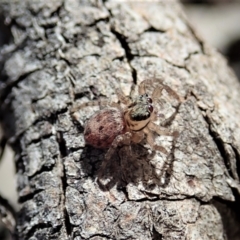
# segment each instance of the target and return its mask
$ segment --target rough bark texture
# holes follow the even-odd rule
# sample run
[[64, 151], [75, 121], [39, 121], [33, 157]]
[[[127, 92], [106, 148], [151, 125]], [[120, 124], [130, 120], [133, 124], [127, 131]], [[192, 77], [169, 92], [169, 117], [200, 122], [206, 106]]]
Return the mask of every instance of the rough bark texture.
[[[64, 1], [31, 1], [27, 3], [19, 1], [1, 5], [5, 20], [12, 32], [12, 43], [1, 49], [2, 71], [0, 81], [1, 109], [1, 119], [5, 135], [16, 151], [16, 160], [19, 200], [22, 204], [17, 221], [17, 234], [20, 239], [202, 239], [239, 239], [239, 175], [240, 145], [240, 85], [223, 58], [214, 50], [206, 45], [194, 32], [187, 21], [178, 3], [166, 0], [159, 2], [139, 2], [66, 0]], [[150, 147], [143, 142], [132, 146], [131, 154], [127, 145], [117, 149], [113, 159], [107, 166], [105, 179], [107, 183], [105, 187], [100, 186], [96, 180], [105, 152], [89, 147], [85, 147], [83, 136], [84, 121], [95, 112], [97, 108], [89, 108], [80, 112], [79, 123], [74, 122], [70, 114], [70, 108], [76, 102], [82, 103], [100, 97], [117, 98], [113, 86], [121, 87], [127, 96], [143, 79], [161, 79], [184, 99], [177, 109], [177, 114], [168, 127], [173, 130], [178, 130], [181, 135], [173, 142], [171, 137], [161, 136], [156, 139], [171, 152], [171, 161], [161, 152], [151, 153]], [[168, 106], [165, 100], [162, 115], [168, 116]]]

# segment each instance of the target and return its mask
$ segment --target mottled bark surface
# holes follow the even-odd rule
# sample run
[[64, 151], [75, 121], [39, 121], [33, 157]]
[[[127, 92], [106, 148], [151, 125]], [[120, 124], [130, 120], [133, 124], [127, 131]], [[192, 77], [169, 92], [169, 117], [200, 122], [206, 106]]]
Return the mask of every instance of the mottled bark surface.
[[[12, 43], [1, 49], [2, 70], [0, 79], [1, 119], [5, 135], [16, 151], [16, 160], [19, 200], [22, 204], [17, 221], [17, 234], [20, 239], [197, 239], [239, 239], [238, 221], [239, 217], [239, 186], [240, 122], [240, 85], [224, 59], [214, 50], [206, 45], [194, 32], [187, 21], [179, 4], [172, 1], [151, 2], [89, 1], [67, 0], [63, 1], [35, 1], [1, 4], [2, 12], [12, 33]], [[76, 102], [81, 103], [100, 98], [116, 99], [114, 86], [122, 89], [126, 95], [144, 79], [161, 79], [177, 93], [183, 100], [176, 110], [176, 116], [167, 128], [176, 130], [181, 134], [173, 141], [172, 137], [159, 136], [155, 139], [170, 152], [168, 156], [158, 152], [153, 153], [145, 141], [135, 145], [118, 148], [112, 160], [107, 164], [103, 181], [106, 185], [101, 187], [97, 180], [99, 167], [104, 159], [104, 151], [85, 146], [83, 135], [84, 121], [97, 111], [97, 107], [89, 107], [79, 112], [79, 122], [74, 121], [70, 113], [71, 106]], [[163, 105], [161, 115], [165, 119], [173, 109], [168, 103], [166, 95], [161, 98]], [[154, 86], [148, 86], [150, 92]]]

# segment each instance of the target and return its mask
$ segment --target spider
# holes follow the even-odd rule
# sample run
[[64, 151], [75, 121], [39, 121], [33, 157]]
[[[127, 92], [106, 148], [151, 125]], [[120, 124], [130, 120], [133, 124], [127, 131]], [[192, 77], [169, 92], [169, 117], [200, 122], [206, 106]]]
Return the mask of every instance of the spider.
[[[154, 123], [157, 117], [157, 113], [153, 109], [153, 100], [161, 97], [163, 89], [172, 97], [180, 102], [179, 96], [168, 86], [159, 81], [151, 96], [146, 93], [146, 86], [150, 84], [152, 85], [157, 81], [145, 80], [139, 85], [138, 93], [139, 91], [139, 96], [135, 98], [125, 96], [121, 89], [116, 89], [116, 93], [120, 102], [125, 106], [123, 107], [117, 103], [108, 103], [107, 107], [95, 113], [86, 123], [84, 130], [84, 137], [86, 145], [90, 145], [96, 148], [104, 149], [108, 149], [104, 159], [109, 160], [119, 145], [129, 145], [132, 143], [140, 143], [146, 135], [146, 140], [153, 150], [158, 150], [165, 154], [168, 153], [166, 149], [159, 145], [155, 144], [154, 134], [171, 136], [176, 137], [178, 133], [176, 132], [170, 132], [169, 130]], [[83, 104], [76, 108], [81, 108], [88, 106], [94, 106], [99, 104], [99, 102], [95, 101]], [[107, 102], [100, 104], [105, 106]], [[73, 107], [72, 112], [77, 110]]]

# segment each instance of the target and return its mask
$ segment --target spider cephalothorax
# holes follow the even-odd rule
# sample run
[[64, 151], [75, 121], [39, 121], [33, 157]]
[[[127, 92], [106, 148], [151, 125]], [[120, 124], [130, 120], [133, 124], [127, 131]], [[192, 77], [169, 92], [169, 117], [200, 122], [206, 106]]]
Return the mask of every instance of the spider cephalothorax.
[[130, 104], [124, 113], [124, 117], [126, 121], [127, 125], [130, 129], [134, 131], [138, 131], [145, 127], [148, 124], [150, 120], [151, 115], [153, 111], [152, 100], [147, 94], [142, 94], [144, 95], [141, 95], [137, 98]]
[[[157, 86], [154, 90], [151, 97], [146, 94], [145, 89], [148, 84], [156, 83], [156, 80], [144, 80], [139, 87], [139, 96], [132, 100], [132, 97], [126, 97], [120, 89], [115, 89], [121, 104], [114, 103], [110, 103], [103, 109], [95, 113], [87, 122], [84, 129], [84, 136], [86, 144], [91, 145], [96, 148], [104, 148], [108, 149], [107, 153], [105, 157], [107, 160], [111, 157], [115, 150], [120, 144], [124, 144], [128, 145], [132, 142], [139, 143], [146, 135], [146, 140], [153, 149], [154, 150], [158, 150], [166, 154], [168, 153], [165, 148], [156, 144], [155, 143], [154, 133], [161, 135], [167, 135], [174, 136], [176, 133], [169, 132], [169, 130], [154, 123], [157, 116], [153, 109], [153, 100], [161, 97], [163, 88], [172, 97], [180, 101], [178, 95], [168, 86], [159, 81], [157, 82]], [[91, 102], [80, 106], [81, 107], [97, 105], [98, 102]], [[75, 107], [73, 111], [75, 113]]]

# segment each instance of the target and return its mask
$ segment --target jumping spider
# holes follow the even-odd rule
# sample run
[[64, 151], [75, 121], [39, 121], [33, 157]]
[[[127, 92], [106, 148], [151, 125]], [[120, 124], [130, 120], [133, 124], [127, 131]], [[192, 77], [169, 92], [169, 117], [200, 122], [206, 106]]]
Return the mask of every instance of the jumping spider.
[[[86, 123], [84, 131], [84, 136], [86, 144], [94, 147], [108, 150], [105, 156], [105, 161], [109, 160], [119, 145], [130, 145], [131, 142], [140, 143], [146, 135], [146, 140], [153, 150], [158, 150], [165, 154], [169, 153], [165, 148], [156, 144], [155, 143], [154, 133], [160, 135], [164, 135], [176, 137], [177, 132], [170, 132], [169, 130], [154, 123], [157, 117], [157, 113], [153, 109], [153, 100], [161, 97], [163, 89], [172, 97], [180, 102], [179, 96], [168, 86], [159, 81], [157, 86], [154, 90], [151, 97], [146, 94], [146, 86], [155, 82], [151, 80], [144, 80], [139, 86], [138, 93], [139, 91], [139, 96], [133, 99], [124, 95], [124, 94], [120, 89], [116, 89], [116, 93], [120, 102], [124, 105], [124, 107], [116, 103], [107, 103], [108, 107], [101, 110], [94, 114]], [[99, 102], [95, 101], [83, 104], [77, 107], [79, 109], [88, 106], [94, 106], [99, 104]], [[72, 112], [76, 111], [77, 108], [73, 108]], [[99, 105], [106, 105], [105, 103]]]

